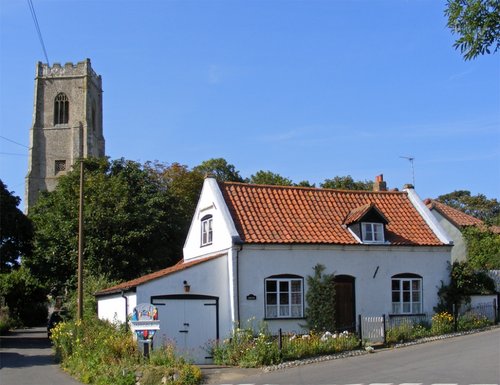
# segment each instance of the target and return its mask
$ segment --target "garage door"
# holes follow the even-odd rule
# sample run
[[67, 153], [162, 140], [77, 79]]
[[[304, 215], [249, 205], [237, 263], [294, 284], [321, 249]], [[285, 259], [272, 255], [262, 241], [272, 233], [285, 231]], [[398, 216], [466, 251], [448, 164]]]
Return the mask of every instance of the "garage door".
[[151, 301], [158, 308], [158, 312], [160, 324], [160, 330], [155, 338], [155, 344], [166, 342], [173, 342], [176, 347], [177, 353], [198, 364], [211, 363], [212, 359], [209, 348], [211, 343], [218, 339], [218, 299], [214, 297], [195, 295], [152, 296]]

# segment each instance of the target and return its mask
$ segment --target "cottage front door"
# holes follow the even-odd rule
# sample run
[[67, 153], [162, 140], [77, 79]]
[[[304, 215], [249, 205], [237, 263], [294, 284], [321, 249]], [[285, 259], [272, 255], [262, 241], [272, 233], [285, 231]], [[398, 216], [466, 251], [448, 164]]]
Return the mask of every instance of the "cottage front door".
[[336, 305], [335, 308], [336, 312], [335, 314], [337, 331], [342, 331], [346, 330], [350, 331], [354, 331], [356, 327], [355, 308], [355, 278], [348, 275], [337, 275], [335, 279]]

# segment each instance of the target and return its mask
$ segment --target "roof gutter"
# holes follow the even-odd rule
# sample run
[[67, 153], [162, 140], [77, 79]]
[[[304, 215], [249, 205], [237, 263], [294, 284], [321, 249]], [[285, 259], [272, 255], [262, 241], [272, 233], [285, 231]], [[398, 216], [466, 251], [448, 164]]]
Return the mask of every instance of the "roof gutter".
[[125, 330], [128, 331], [128, 324], [127, 320], [128, 314], [128, 298], [125, 294], [125, 291], [122, 291], [121, 293], [121, 297], [124, 298], [125, 302]]

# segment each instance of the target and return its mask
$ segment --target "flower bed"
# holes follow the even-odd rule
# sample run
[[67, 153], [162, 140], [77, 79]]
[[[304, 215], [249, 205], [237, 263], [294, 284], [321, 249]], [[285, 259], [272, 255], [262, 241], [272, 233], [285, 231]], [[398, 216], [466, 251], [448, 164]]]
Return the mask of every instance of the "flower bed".
[[355, 349], [359, 346], [359, 339], [355, 334], [344, 332], [339, 334], [327, 332], [320, 334], [312, 333], [301, 335], [292, 334], [283, 336], [280, 349], [279, 337], [271, 335], [263, 330], [255, 337], [252, 328], [238, 329], [233, 332], [232, 338], [213, 344], [212, 353], [216, 364], [246, 367], [257, 367], [269, 365], [276, 365], [285, 362], [310, 357], [332, 354]]

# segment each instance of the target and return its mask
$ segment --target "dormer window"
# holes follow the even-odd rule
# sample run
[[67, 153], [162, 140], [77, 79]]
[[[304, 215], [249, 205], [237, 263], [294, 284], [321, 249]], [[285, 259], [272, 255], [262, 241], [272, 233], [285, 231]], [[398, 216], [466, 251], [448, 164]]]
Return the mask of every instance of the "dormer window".
[[372, 244], [384, 244], [386, 241], [385, 232], [385, 228], [388, 223], [388, 221], [382, 212], [372, 202], [356, 208], [350, 211], [343, 223], [349, 230], [354, 237], [361, 243]]
[[201, 220], [201, 246], [204, 246], [212, 244], [213, 238], [213, 231], [212, 226], [213, 220], [212, 215], [205, 215]]
[[370, 223], [362, 222], [362, 241], [366, 243], [384, 243], [384, 227], [383, 223]]

